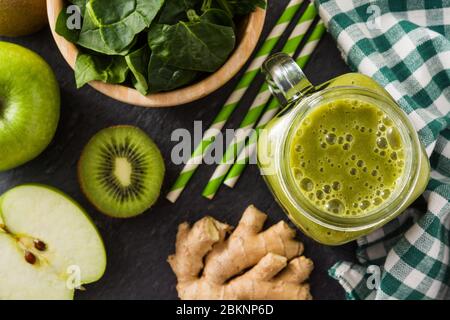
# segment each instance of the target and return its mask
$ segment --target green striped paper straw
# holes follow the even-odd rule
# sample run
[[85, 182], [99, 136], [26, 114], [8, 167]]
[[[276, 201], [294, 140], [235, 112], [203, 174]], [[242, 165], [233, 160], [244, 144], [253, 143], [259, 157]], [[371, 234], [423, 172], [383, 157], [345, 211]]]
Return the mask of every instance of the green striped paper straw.
[[[202, 195], [208, 199], [212, 199], [216, 193], [224, 179], [228, 171], [233, 164], [236, 157], [245, 145], [245, 141], [251, 133], [257, 121], [263, 112], [267, 103], [271, 96], [267, 83], [263, 84], [243, 120], [236, 131], [235, 136], [226, 150], [218, 166], [203, 191]], [[298, 48], [304, 36], [307, 32], [317, 14], [314, 4], [310, 3], [303, 14], [298, 21], [288, 40], [281, 51], [292, 56]]]
[[[256, 131], [253, 132], [245, 147], [239, 155], [236, 162], [229, 171], [225, 179], [224, 184], [232, 188], [234, 187], [246, 166], [248, 162], [256, 151], [257, 141], [259, 133], [265, 126], [279, 111], [279, 104], [277, 100], [273, 99], [268, 106], [265, 112], [256, 126]], [[326, 30], [323, 22], [321, 20], [316, 26], [311, 34], [308, 38], [296, 61], [301, 68], [305, 67], [318, 44]]]
[[180, 174], [167, 195], [167, 199], [173, 203], [177, 200], [198, 167], [202, 162], [204, 155], [219, 133], [237, 106], [239, 102], [254, 79], [257, 75], [263, 63], [271, 52], [290, 23], [302, 4], [304, 0], [291, 0], [281, 16], [257, 53], [254, 59], [248, 68], [232, 93], [219, 112], [219, 114], [215, 117], [211, 126], [204, 134], [200, 143], [196, 148], [182, 170]]

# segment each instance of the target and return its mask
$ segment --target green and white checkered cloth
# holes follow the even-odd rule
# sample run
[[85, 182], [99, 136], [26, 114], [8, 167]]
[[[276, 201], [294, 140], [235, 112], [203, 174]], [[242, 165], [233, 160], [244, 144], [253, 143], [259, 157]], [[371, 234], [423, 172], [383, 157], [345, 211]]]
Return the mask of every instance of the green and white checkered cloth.
[[330, 269], [330, 275], [339, 281], [346, 291], [348, 299], [450, 299], [450, 140], [450, 0], [314, 0], [321, 16], [350, 67], [373, 78], [386, 88], [409, 116], [416, 128], [431, 160], [432, 171], [431, 180], [424, 195], [428, 205], [426, 213], [411, 209], [381, 229], [358, 240], [357, 258], [361, 264], [339, 262]]

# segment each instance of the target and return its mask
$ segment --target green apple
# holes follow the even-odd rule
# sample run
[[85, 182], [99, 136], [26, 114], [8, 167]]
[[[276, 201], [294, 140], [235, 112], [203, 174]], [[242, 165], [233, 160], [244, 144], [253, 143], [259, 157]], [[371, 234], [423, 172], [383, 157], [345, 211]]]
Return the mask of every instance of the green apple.
[[106, 266], [106, 256], [103, 242], [96, 228], [83, 209], [73, 200], [59, 191], [46, 186], [36, 185], [22, 185], [8, 191], [0, 197], [0, 300], [9, 299], [72, 299], [74, 295], [74, 290], [82, 285], [94, 282], [100, 279], [104, 273]]
[[1, 152], [0, 163], [0, 171], [11, 169], [25, 163], [39, 155], [50, 143], [55, 133], [59, 119], [60, 109], [60, 96], [58, 84], [54, 74], [50, 67], [40, 56], [29, 50], [20, 46], [5, 42], [0, 42], [0, 148]]
[[363, 74], [357, 73], [348, 73], [337, 77], [331, 81], [328, 87], [329, 88], [340, 86], [357, 86], [361, 87], [366, 88], [382, 95], [390, 99], [393, 99], [388, 92], [380, 85], [376, 81], [369, 77]]

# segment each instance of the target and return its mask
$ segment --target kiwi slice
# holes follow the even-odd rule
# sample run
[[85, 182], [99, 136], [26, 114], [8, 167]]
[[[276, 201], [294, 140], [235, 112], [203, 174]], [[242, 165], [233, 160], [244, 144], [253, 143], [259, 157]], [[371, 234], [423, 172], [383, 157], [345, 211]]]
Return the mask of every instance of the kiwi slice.
[[157, 146], [141, 129], [131, 126], [116, 126], [101, 130], [86, 145], [79, 160], [78, 171], [81, 188], [92, 204], [100, 211], [112, 217], [123, 218], [133, 217], [142, 213], [148, 209], [155, 203], [159, 196], [165, 172], [165, 167], [163, 159]]

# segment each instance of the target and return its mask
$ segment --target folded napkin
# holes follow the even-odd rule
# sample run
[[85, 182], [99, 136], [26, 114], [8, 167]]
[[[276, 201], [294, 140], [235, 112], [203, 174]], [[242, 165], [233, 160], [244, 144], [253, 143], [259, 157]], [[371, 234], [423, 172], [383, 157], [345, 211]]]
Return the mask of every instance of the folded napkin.
[[339, 262], [328, 271], [345, 288], [348, 299], [450, 299], [450, 269], [449, 265], [450, 233], [450, 53], [450, 0], [314, 0], [321, 17], [337, 43], [345, 60], [352, 69], [368, 75], [384, 86], [412, 120], [426, 149], [432, 166], [431, 179], [424, 196], [427, 202], [427, 212], [420, 212], [412, 208], [379, 230], [358, 240], [357, 256], [360, 264]]

